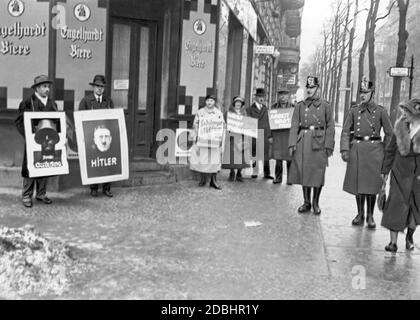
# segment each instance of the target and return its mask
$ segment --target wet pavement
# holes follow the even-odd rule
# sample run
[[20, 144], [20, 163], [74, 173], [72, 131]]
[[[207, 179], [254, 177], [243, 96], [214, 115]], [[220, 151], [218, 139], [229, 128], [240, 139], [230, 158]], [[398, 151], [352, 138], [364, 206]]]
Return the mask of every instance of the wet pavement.
[[[114, 189], [115, 198], [89, 198], [86, 188], [50, 195], [54, 202], [50, 207], [36, 203], [32, 209], [26, 209], [20, 204], [19, 190], [0, 189], [0, 224], [10, 227], [20, 227], [28, 223], [48, 237], [61, 240], [81, 249], [80, 254], [87, 258], [92, 268], [75, 278], [71, 290], [62, 296], [48, 296], [53, 299], [416, 299], [420, 298], [420, 248], [406, 254], [404, 236], [400, 235], [399, 252], [395, 255], [387, 254], [383, 248], [389, 241], [388, 231], [380, 227], [381, 213], [377, 210], [375, 215], [378, 227], [375, 231], [350, 226], [356, 210], [354, 197], [341, 191], [345, 168], [337, 150], [327, 171], [326, 186], [321, 196], [322, 216], [299, 215], [296, 210], [302, 201], [301, 188], [297, 186], [273, 185], [271, 181], [246, 179], [244, 184], [227, 182], [227, 171], [218, 175], [224, 190], [218, 191], [208, 188], [198, 188], [193, 180], [170, 185], [122, 189]], [[246, 226], [251, 222], [259, 222], [259, 226]]]

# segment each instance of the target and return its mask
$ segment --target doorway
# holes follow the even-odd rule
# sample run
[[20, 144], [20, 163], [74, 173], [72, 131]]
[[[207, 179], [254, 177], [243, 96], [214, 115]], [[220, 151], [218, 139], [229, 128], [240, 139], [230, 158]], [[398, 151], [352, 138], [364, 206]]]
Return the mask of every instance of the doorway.
[[111, 77], [110, 90], [115, 107], [124, 109], [130, 154], [130, 160], [134, 160], [152, 157], [152, 150], [154, 138], [156, 103], [156, 89], [157, 23], [153, 21], [146, 21], [128, 18], [110, 18], [110, 51], [111, 55], [109, 68]]

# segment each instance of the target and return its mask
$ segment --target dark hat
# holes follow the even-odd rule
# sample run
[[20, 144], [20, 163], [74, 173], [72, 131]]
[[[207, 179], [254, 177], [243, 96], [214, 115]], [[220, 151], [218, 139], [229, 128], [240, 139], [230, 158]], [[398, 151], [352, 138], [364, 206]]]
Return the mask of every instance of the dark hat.
[[254, 95], [259, 96], [265, 96], [266, 94], [265, 89], [263, 88], [257, 88], [256, 90], [256, 94]]
[[420, 114], [420, 99], [413, 99], [403, 104], [400, 104], [401, 109], [405, 109], [411, 113], [416, 116], [419, 116]]
[[207, 94], [207, 97], [206, 95], [205, 100], [212, 99], [215, 101], [217, 101], [216, 96], [213, 94]]
[[306, 88], [310, 88], [319, 87], [319, 81], [318, 77], [312, 76], [308, 76], [307, 79]]
[[360, 88], [360, 93], [369, 93], [375, 91], [374, 83], [371, 81], [369, 81], [365, 79], [361, 81]]
[[95, 75], [93, 82], [89, 83], [91, 85], [101, 86], [105, 86], [106, 84], [105, 76], [101, 75]]
[[38, 86], [45, 83], [49, 83], [51, 84], [54, 82], [47, 77], [49, 76], [44, 75], [40, 75], [34, 78], [34, 84], [30, 87], [33, 88], [33, 89]]
[[233, 104], [238, 101], [240, 101], [242, 104], [243, 106], [245, 103], [245, 102], [244, 98], [243, 98], [239, 96], [235, 96], [233, 99], [232, 104]]
[[281, 94], [282, 93], [290, 93], [289, 89], [288, 89], [284, 87], [280, 87], [282, 88], [278, 89], [277, 93]]
[[34, 139], [37, 144], [42, 144], [45, 139], [47, 136], [53, 139], [55, 145], [56, 144], [57, 144], [60, 139], [56, 129], [56, 127], [52, 120], [44, 119], [38, 123]]

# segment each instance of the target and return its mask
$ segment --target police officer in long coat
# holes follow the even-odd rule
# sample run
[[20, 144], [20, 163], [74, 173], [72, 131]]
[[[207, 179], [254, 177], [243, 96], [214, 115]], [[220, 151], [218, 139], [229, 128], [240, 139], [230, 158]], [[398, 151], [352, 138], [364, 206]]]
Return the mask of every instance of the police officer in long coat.
[[293, 114], [289, 140], [289, 150], [292, 157], [292, 162], [288, 179], [289, 183], [302, 185], [303, 189], [304, 203], [298, 210], [299, 213], [305, 213], [311, 210], [311, 190], [313, 187], [313, 196], [312, 205], [314, 214], [318, 215], [322, 213], [319, 204], [319, 199], [325, 179], [325, 173], [328, 162], [328, 157], [332, 156], [335, 143], [335, 126], [332, 109], [329, 103], [320, 97], [320, 90], [318, 77], [308, 76], [306, 85], [307, 91], [307, 97], [305, 101], [299, 102], [296, 106]]
[[[276, 161], [275, 172], [275, 178], [273, 182], [274, 184], [278, 184], [282, 183], [283, 167], [283, 161], [287, 162], [286, 163], [287, 169], [287, 174], [289, 174], [291, 162], [291, 159], [288, 148], [289, 140], [290, 129], [283, 129], [279, 130], [272, 130], [273, 142], [272, 146], [273, 152], [273, 157]], [[286, 88], [281, 88], [278, 90], [279, 98], [277, 102], [271, 106], [271, 109], [287, 109], [294, 108], [293, 104], [289, 102], [289, 90]]]
[[[353, 219], [352, 224], [357, 226], [364, 224], [364, 209], [365, 199], [367, 202], [367, 217], [366, 221], [370, 229], [377, 228], [373, 216], [376, 199], [376, 196], [380, 191], [382, 185], [381, 172], [382, 163], [384, 158], [384, 148], [389, 142], [393, 134], [392, 125], [386, 110], [381, 106], [377, 105], [374, 101], [375, 90], [374, 85], [371, 81], [364, 80], [361, 84], [360, 94], [361, 100], [361, 104], [351, 108], [348, 114], [342, 131], [340, 147], [342, 158], [347, 164], [347, 169], [344, 182], [343, 190], [356, 196], [358, 212], [357, 216]], [[385, 135], [383, 143], [381, 136], [381, 129], [383, 129]], [[351, 138], [352, 131], [354, 137]]]
[[[32, 95], [21, 102], [19, 106], [19, 113], [15, 122], [17, 129], [21, 135], [25, 138], [24, 121], [24, 112], [49, 112], [58, 110], [56, 103], [51, 99], [49, 97], [50, 88], [53, 82], [45, 75], [40, 75], [35, 78], [32, 87], [34, 91]], [[51, 204], [53, 201], [46, 196], [47, 189], [48, 177], [30, 178], [27, 163], [26, 145], [25, 147], [21, 174], [23, 178], [22, 203], [26, 207], [30, 209], [33, 205], [32, 199], [35, 187], [36, 185], [36, 200], [46, 204]]]

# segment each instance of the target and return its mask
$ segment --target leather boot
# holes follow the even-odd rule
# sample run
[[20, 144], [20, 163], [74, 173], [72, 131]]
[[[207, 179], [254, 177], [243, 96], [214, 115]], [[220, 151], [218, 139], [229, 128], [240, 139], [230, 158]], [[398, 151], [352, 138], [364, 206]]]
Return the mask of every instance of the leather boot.
[[364, 223], [364, 214], [365, 210], [364, 209], [365, 199], [365, 195], [359, 194], [356, 195], [357, 208], [358, 212], [357, 216], [353, 219], [352, 224], [352, 225], [357, 226], [363, 225]]
[[233, 182], [235, 179], [235, 171], [232, 169], [230, 172], [228, 180], [231, 182]]
[[366, 195], [367, 199], [367, 219], [366, 217], [367, 227], [370, 229], [374, 229], [376, 228], [376, 224], [373, 217], [374, 210], [376, 199], [376, 195]]
[[236, 177], [236, 181], [240, 182], [244, 182], [242, 175], [242, 171], [243, 170], [239, 169], [237, 171]]
[[200, 187], [204, 187], [207, 183], [207, 175], [205, 173], [201, 173], [201, 179], [199, 185]]
[[413, 234], [414, 236], [415, 229], [408, 228], [406, 238], [406, 249], [410, 251], [414, 250], [415, 246], [414, 245]]
[[222, 188], [218, 185], [216, 177], [216, 174], [212, 174], [211, 177], [210, 183], [210, 187], [211, 187], [217, 190], [221, 190]]
[[282, 182], [283, 169], [283, 165], [282, 160], [278, 160], [276, 161], [275, 172], [275, 178], [273, 182], [273, 184], [281, 184]]
[[312, 188], [303, 186], [302, 189], [303, 189], [304, 203], [301, 207], [298, 208], [298, 212], [301, 213], [306, 213], [310, 211], [311, 209], [311, 204], [310, 200], [311, 194], [311, 189]]
[[321, 210], [319, 206], [319, 200], [322, 189], [322, 187], [316, 187], [315, 189], [314, 187], [313, 202], [312, 204], [313, 208], [313, 212], [315, 215], [319, 215], [321, 214]]

